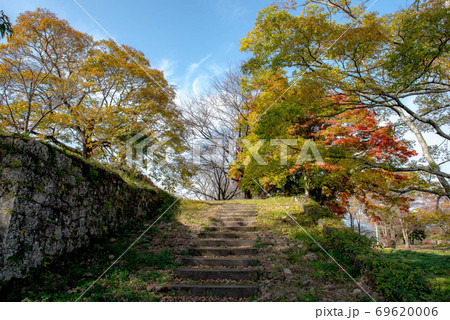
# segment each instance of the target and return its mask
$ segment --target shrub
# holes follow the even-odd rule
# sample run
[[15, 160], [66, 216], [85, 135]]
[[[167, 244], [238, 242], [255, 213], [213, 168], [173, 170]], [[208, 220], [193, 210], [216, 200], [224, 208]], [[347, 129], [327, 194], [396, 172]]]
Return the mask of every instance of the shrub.
[[359, 257], [361, 260], [368, 268], [375, 279], [375, 289], [379, 292], [389, 301], [423, 301], [434, 300], [431, 296], [433, 291], [432, 285], [426, 277], [425, 277], [422, 269], [414, 268], [410, 265], [404, 262], [396, 262], [386, 259], [380, 252]]
[[[368, 273], [369, 279], [372, 279], [374, 288], [389, 301], [425, 301], [433, 299], [433, 287], [421, 268], [414, 268], [409, 264], [405, 262], [393, 261], [386, 258], [383, 253], [375, 249], [373, 240], [367, 238], [358, 234], [351, 229], [338, 227], [329, 227], [330, 223], [326, 223], [322, 229], [316, 227], [309, 230], [312, 237], [340, 263], [351, 267], [346, 270], [353, 276], [358, 276], [361, 271]], [[308, 235], [303, 232], [299, 232], [294, 235], [296, 238], [301, 240], [312, 249], [317, 251], [321, 250]]]

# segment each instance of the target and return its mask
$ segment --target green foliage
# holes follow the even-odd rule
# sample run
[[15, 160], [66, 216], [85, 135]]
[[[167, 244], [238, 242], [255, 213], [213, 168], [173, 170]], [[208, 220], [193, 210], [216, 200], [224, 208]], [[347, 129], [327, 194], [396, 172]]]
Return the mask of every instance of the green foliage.
[[157, 210], [157, 215], [159, 215], [164, 214], [161, 218], [162, 221], [171, 221], [179, 208], [180, 204], [180, 201], [168, 193], [164, 192], [160, 192], [160, 204]]
[[372, 240], [360, 235], [352, 230], [347, 228], [338, 229], [332, 228], [329, 232], [323, 236], [322, 243], [328, 248], [334, 250], [338, 250], [345, 254], [349, 256], [354, 255], [366, 254], [371, 251], [374, 244]]
[[98, 169], [95, 167], [90, 165], [88, 174], [88, 178], [91, 182], [95, 182], [97, 181], [100, 174]]
[[12, 34], [12, 25], [10, 21], [8, 15], [7, 17], [2, 9], [0, 12], [0, 37], [2, 38], [6, 36], [4, 35], [8, 35]]
[[[413, 265], [406, 259], [399, 261], [388, 256], [373, 248], [374, 244], [372, 240], [358, 234], [352, 230], [347, 228], [330, 228], [325, 227], [326, 232], [317, 227], [309, 230], [312, 237], [340, 263], [349, 266], [346, 271], [355, 278], [362, 273], [368, 273], [374, 280], [374, 289], [382, 295], [389, 301], [433, 301], [442, 299], [442, 292], [433, 286], [423, 272], [428, 268], [421, 269], [417, 264]], [[309, 248], [320, 253], [321, 249], [303, 232], [298, 232], [293, 236], [297, 239], [301, 240], [308, 245]], [[332, 271], [326, 266], [320, 265], [320, 273], [325, 277]]]
[[438, 74], [445, 72], [446, 64], [433, 63], [437, 57], [443, 57], [440, 59], [445, 60], [449, 58], [450, 46], [448, 39], [449, 37], [450, 23], [448, 19], [449, 11], [443, 4], [439, 4], [435, 0], [435, 5], [426, 7], [416, 13], [411, 7], [411, 9], [396, 13], [398, 19], [402, 19], [399, 25], [398, 35], [402, 40], [395, 49], [388, 55], [387, 64], [387, 69], [392, 77], [395, 81], [393, 85], [395, 89], [400, 90], [411, 87], [420, 86], [424, 72], [428, 72]]
[[324, 279], [327, 281], [333, 281], [340, 280], [342, 279], [344, 275], [338, 271], [340, 270], [339, 266], [335, 264], [337, 263], [331, 262], [315, 261], [311, 261], [313, 275], [318, 278]]
[[261, 242], [261, 238], [258, 237], [256, 240], [254, 245], [253, 246], [254, 248], [261, 249], [263, 248], [268, 244]]
[[131, 270], [146, 267], [156, 267], [159, 269], [166, 269], [173, 265], [173, 259], [172, 254], [167, 248], [157, 253], [149, 252], [144, 255], [135, 250], [130, 250], [127, 254], [125, 267], [129, 270]]
[[396, 264], [394, 263], [404, 262], [410, 265], [415, 270], [419, 270], [429, 278], [435, 286], [433, 295], [437, 296], [439, 301], [449, 301], [450, 297], [450, 279], [448, 270], [450, 263], [450, 256], [446, 250], [442, 250], [418, 251], [394, 250], [384, 250], [382, 254], [385, 259], [390, 263]]
[[433, 289], [429, 281], [424, 275], [424, 271], [420, 269], [416, 269], [406, 262], [395, 262], [387, 259], [381, 255], [371, 254], [372, 255], [361, 256], [359, 257], [375, 277], [375, 288], [389, 301], [429, 301], [433, 300]]
[[9, 163], [9, 166], [12, 168], [18, 168], [22, 166], [22, 164], [20, 160], [15, 160], [17, 161], [13, 161]]
[[16, 151], [13, 143], [12, 142], [10, 143], [0, 143], [0, 148], [2, 152], [3, 155], [14, 154]]

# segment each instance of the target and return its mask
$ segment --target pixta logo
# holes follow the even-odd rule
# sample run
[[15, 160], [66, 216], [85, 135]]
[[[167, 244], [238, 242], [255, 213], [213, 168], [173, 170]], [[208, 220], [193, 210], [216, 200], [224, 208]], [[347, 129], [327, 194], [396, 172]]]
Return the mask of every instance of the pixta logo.
[[162, 166], [166, 164], [167, 160], [163, 153], [165, 153], [164, 146], [171, 139], [167, 137], [163, 137], [159, 134], [153, 133], [148, 130], [143, 130], [134, 136], [126, 142], [126, 157], [127, 165], [131, 167], [135, 167], [137, 163], [141, 167], [145, 169], [149, 169], [149, 159], [153, 158], [154, 161], [158, 153], [160, 160], [154, 165], [158, 166]]
[[[314, 141], [310, 140], [306, 140], [304, 143], [296, 160], [295, 165], [300, 165], [304, 162], [310, 162], [325, 163]], [[246, 139], [243, 139], [242, 142], [245, 147], [250, 153], [246, 158], [243, 163], [244, 165], [248, 165], [252, 158], [260, 165], [267, 165], [267, 164], [259, 152], [262, 146], [266, 143], [267, 139], [260, 139], [255, 144]], [[275, 146], [279, 146], [280, 156], [280, 165], [288, 165], [288, 159], [289, 147], [292, 147], [299, 151], [297, 139], [270, 139], [270, 145]]]

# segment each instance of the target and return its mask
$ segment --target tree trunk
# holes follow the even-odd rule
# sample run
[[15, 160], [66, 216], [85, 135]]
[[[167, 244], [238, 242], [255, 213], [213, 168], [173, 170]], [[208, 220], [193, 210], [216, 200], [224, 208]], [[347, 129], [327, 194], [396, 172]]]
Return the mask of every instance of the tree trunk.
[[93, 147], [92, 149], [91, 143], [87, 143], [83, 144], [83, 157], [87, 159], [90, 159], [92, 157], [93, 153]]
[[408, 230], [406, 230], [402, 228], [402, 232], [405, 243], [405, 248], [409, 250], [411, 250], [409, 235], [407, 231]]
[[309, 188], [309, 184], [307, 178], [306, 174], [305, 176], [304, 174], [305, 188], [305, 196], [309, 197], [310, 195]]
[[[431, 154], [430, 148], [427, 144], [426, 140], [424, 138], [422, 133], [413, 122], [408, 118], [400, 107], [396, 106], [395, 105], [394, 109], [402, 120], [410, 129], [415, 136], [422, 150], [424, 156], [430, 167], [435, 171], [433, 172], [442, 173], [440, 169], [439, 165], [437, 165]], [[450, 193], [450, 185], [448, 181], [444, 177], [437, 175], [435, 175], [438, 180], [444, 189], [446, 193]]]
[[402, 232], [403, 237], [405, 244], [405, 248], [409, 250], [411, 250], [410, 243], [409, 234], [407, 228], [406, 229], [402, 219], [400, 219], [400, 221]]
[[377, 245], [381, 244], [380, 243], [380, 234], [378, 226], [378, 223], [375, 222], [375, 227], [376, 237]]
[[393, 225], [391, 225], [391, 238], [393, 243], [393, 247], [395, 248], [397, 243], [396, 238], [395, 230]]

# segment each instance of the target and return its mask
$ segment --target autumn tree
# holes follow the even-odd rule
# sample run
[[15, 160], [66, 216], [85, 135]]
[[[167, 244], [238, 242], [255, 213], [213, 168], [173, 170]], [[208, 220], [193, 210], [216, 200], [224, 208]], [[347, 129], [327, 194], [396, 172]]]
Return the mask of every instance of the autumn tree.
[[[41, 8], [33, 12], [25, 12], [18, 17], [7, 43], [0, 46], [0, 122], [5, 131], [23, 134], [43, 139], [89, 158], [126, 166], [126, 143], [137, 134], [139, 142], [154, 136], [165, 143], [162, 147], [154, 150], [153, 154], [146, 159], [152, 177], [169, 187], [176, 181], [185, 181], [190, 175], [189, 166], [180, 155], [186, 148], [185, 137], [186, 131], [180, 119], [180, 111], [174, 102], [175, 90], [165, 79], [162, 71], [152, 68], [149, 61], [142, 52], [130, 47], [118, 44], [111, 40], [94, 41], [91, 36], [75, 30], [64, 20], [59, 19], [52, 13]], [[156, 167], [168, 153], [172, 159], [163, 166]], [[149, 140], [147, 149], [158, 142]]]
[[[388, 197], [394, 189], [403, 188], [413, 184], [419, 185], [420, 177], [415, 177], [411, 174], [403, 174], [387, 171], [369, 166], [362, 162], [353, 160], [351, 156], [357, 154], [359, 158], [370, 163], [375, 162], [381, 165], [390, 166], [403, 163], [416, 153], [410, 150], [407, 144], [395, 136], [395, 131], [391, 124], [383, 124], [374, 112], [363, 108], [357, 108], [341, 113], [333, 118], [320, 117], [321, 105], [339, 101], [347, 101], [350, 97], [337, 94], [322, 98], [305, 105], [302, 98], [311, 94], [308, 87], [300, 86], [288, 91], [289, 85], [288, 79], [280, 73], [274, 75], [269, 71], [258, 76], [254, 85], [261, 86], [263, 92], [255, 101], [249, 117], [255, 119], [247, 137], [248, 141], [238, 156], [236, 165], [231, 168], [231, 174], [239, 177], [241, 188], [247, 188], [257, 194], [266, 192], [288, 194], [304, 194], [327, 206], [339, 215], [343, 215], [349, 206], [349, 201], [353, 197], [368, 206], [366, 193], [375, 193], [382, 197]], [[312, 156], [313, 146], [322, 158], [304, 159]], [[261, 159], [255, 159], [252, 149], [256, 149]], [[276, 99], [282, 92], [286, 92], [283, 99]]]
[[49, 116], [64, 106], [64, 101], [75, 100], [81, 100], [83, 96], [78, 70], [80, 70], [93, 45], [92, 38], [71, 28], [66, 21], [57, 19], [55, 15], [45, 10], [39, 9], [34, 12], [29, 12], [19, 15], [13, 29], [14, 35], [9, 38], [7, 43], [0, 46], [0, 98], [0, 120], [5, 131], [30, 135], [42, 133], [46, 127]]
[[[429, 131], [446, 143], [450, 138], [447, 128], [449, 119], [449, 52], [450, 28], [449, 9], [445, 7], [443, 0], [424, 1], [415, 6], [385, 15], [366, 11], [365, 5], [353, 5], [350, 0], [308, 1], [299, 16], [292, 13], [299, 8], [293, 1], [289, 7], [271, 5], [260, 12], [253, 29], [242, 41], [241, 49], [253, 55], [243, 68], [254, 80], [269, 72], [285, 74], [289, 85], [265, 108], [260, 110], [258, 117], [269, 114], [278, 103], [300, 90], [304, 94], [297, 94], [297, 99], [313, 116], [331, 120], [352, 110], [356, 112], [374, 112], [383, 122], [393, 122], [392, 126], [383, 130], [397, 129], [392, 135], [391, 142], [403, 132], [409, 132], [414, 135], [423, 156], [423, 162], [390, 161], [382, 163], [375, 158], [368, 160], [356, 153], [344, 155], [351, 160], [388, 173], [408, 173], [433, 177], [440, 185], [422, 186], [407, 185], [395, 191], [402, 193], [418, 190], [435, 194], [441, 197], [450, 196], [449, 173], [443, 170], [440, 164], [448, 160], [444, 151], [445, 143], [440, 146], [432, 146], [425, 138], [424, 134]], [[343, 93], [348, 99], [338, 101], [328, 98]], [[406, 99], [414, 99], [414, 106], [408, 104]]]
[[437, 200], [437, 196], [433, 195], [429, 195], [426, 197], [421, 197], [416, 203], [413, 213], [422, 224], [428, 227], [431, 233], [432, 230], [437, 230], [436, 234], [432, 234], [431, 237], [435, 239], [446, 241], [450, 240], [450, 201], [444, 201], [437, 206], [436, 204]]
[[82, 93], [82, 100], [78, 99], [72, 101], [68, 99], [64, 103], [64, 108], [52, 118], [55, 127], [51, 129], [51, 133], [55, 133], [52, 137], [56, 139], [64, 136], [61, 132], [68, 133], [75, 143], [81, 146], [83, 155], [88, 158], [103, 151], [108, 152], [110, 156], [117, 156], [122, 140], [138, 133], [137, 128], [141, 131], [151, 127], [153, 133], [170, 134], [163, 131], [169, 123], [173, 124], [171, 139], [182, 133], [182, 125], [178, 122], [179, 113], [173, 101], [175, 95], [174, 91], [163, 77], [162, 71], [151, 69], [149, 63], [142, 53], [132, 48], [124, 46], [119, 46], [111, 40], [96, 42], [84, 63], [78, 71], [82, 80], [81, 87], [89, 85]]

